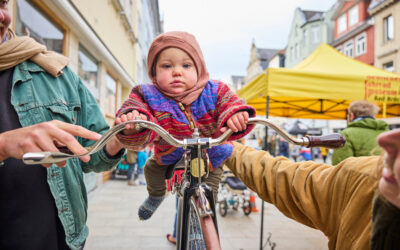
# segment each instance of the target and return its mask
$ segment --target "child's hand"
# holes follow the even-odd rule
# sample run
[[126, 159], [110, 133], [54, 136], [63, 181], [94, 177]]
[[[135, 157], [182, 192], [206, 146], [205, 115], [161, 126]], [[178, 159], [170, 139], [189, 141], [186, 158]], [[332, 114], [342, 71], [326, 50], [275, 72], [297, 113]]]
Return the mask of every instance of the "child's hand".
[[[134, 120], [139, 116], [142, 120], [147, 120], [147, 116], [138, 112], [137, 110], [133, 110], [132, 112], [122, 115], [122, 116], [115, 119], [115, 124], [117, 125], [121, 123], [129, 121]], [[135, 124], [131, 123], [133, 124], [129, 124], [125, 125], [125, 130], [124, 130], [121, 132], [125, 135], [130, 135], [138, 133], [139, 131], [135, 129]]]
[[227, 127], [224, 127], [219, 130], [223, 133], [229, 128], [234, 132], [237, 133], [235, 132], [241, 131], [246, 129], [249, 116], [248, 112], [244, 111], [243, 111], [235, 114], [230, 117], [227, 122]]

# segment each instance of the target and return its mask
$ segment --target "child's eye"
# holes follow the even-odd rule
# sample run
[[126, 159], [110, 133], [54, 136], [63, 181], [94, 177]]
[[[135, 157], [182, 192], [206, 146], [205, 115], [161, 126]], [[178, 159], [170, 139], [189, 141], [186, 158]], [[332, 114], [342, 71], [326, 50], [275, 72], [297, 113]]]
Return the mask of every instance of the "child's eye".
[[162, 65], [162, 68], [167, 68], [165, 69], [171, 68], [171, 65], [167, 64]]
[[0, 5], [3, 6], [7, 6], [9, 1], [10, 0], [2, 0], [1, 2], [0, 0]]
[[186, 68], [190, 68], [192, 66], [189, 64], [184, 64], [183, 67]]

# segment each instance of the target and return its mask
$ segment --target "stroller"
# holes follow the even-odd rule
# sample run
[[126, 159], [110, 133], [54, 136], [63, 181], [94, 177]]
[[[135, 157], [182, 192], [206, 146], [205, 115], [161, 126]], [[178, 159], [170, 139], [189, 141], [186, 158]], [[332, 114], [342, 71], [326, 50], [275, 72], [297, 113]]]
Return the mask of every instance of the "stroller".
[[247, 217], [252, 211], [252, 206], [250, 200], [250, 191], [241, 180], [237, 177], [233, 175], [231, 171], [224, 171], [218, 194], [218, 198], [219, 212], [222, 217], [226, 216], [228, 209], [232, 208], [233, 210], [237, 211], [240, 206]]

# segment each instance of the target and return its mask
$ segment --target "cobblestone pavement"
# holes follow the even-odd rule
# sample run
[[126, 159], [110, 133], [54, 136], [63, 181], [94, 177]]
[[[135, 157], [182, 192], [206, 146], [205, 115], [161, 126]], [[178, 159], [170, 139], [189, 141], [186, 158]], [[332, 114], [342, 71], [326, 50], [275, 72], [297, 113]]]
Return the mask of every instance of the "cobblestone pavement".
[[[149, 221], [140, 221], [137, 216], [137, 209], [147, 195], [146, 188], [142, 186], [128, 186], [126, 180], [118, 179], [109, 181], [98, 189], [89, 194], [89, 206], [88, 225], [90, 230], [86, 245], [85, 250], [140, 249], [176, 249], [173, 245], [166, 240], [166, 234], [172, 232], [175, 209], [175, 197], [169, 195]], [[276, 243], [275, 249], [303, 249], [312, 250], [327, 249], [328, 240], [321, 232], [302, 225], [286, 217], [270, 204], [265, 203], [264, 226], [264, 243], [269, 231], [272, 235], [271, 240]], [[242, 211], [229, 210], [225, 217], [218, 217], [218, 221], [222, 248], [231, 250], [250, 249], [260, 249], [260, 224], [261, 212], [252, 213], [248, 216], [244, 215]], [[256, 199], [257, 208], [261, 207], [261, 199]], [[263, 249], [270, 249], [268, 246]]]

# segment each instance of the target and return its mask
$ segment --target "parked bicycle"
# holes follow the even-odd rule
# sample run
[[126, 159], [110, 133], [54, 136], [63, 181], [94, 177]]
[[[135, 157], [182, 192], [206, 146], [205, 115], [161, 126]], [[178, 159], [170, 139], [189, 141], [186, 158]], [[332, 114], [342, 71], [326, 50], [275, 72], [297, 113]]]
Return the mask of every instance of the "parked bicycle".
[[236, 211], [240, 208], [242, 209], [244, 214], [247, 216], [252, 212], [252, 205], [250, 201], [250, 191], [244, 183], [230, 171], [224, 171], [224, 173], [220, 185], [218, 193], [218, 209], [219, 213], [222, 217], [226, 216], [229, 209], [232, 209]]
[[[166, 130], [154, 123], [142, 120], [134, 120], [128, 122], [119, 124], [102, 136], [102, 138], [93, 145], [87, 148], [88, 152], [85, 155], [94, 153], [103, 148], [108, 140], [124, 129], [126, 124], [134, 122], [137, 129], [144, 128], [150, 129], [157, 133], [168, 143], [176, 147], [181, 147], [185, 150], [181, 166], [176, 167], [184, 170], [180, 183], [174, 183], [174, 192], [179, 196], [178, 211], [177, 236], [177, 249], [221, 249], [217, 224], [214, 199], [211, 189], [203, 182], [202, 178], [207, 176], [209, 169], [207, 157], [204, 149], [219, 145], [228, 139], [233, 132], [229, 129], [218, 138], [201, 138], [198, 131], [194, 130], [193, 137], [182, 140], [178, 140], [172, 137]], [[318, 147], [323, 146], [329, 148], [337, 148], [343, 146], [345, 141], [343, 137], [339, 134], [334, 134], [316, 137], [312, 136], [307, 136], [299, 139], [293, 138], [284, 131], [267, 119], [261, 118], [250, 118], [248, 124], [260, 124], [272, 128], [288, 141], [295, 144], [310, 147]], [[57, 152], [48, 152], [26, 153], [23, 157], [23, 161], [27, 164], [36, 164], [53, 163], [81, 156], [83, 155], [75, 155], [64, 148]]]

